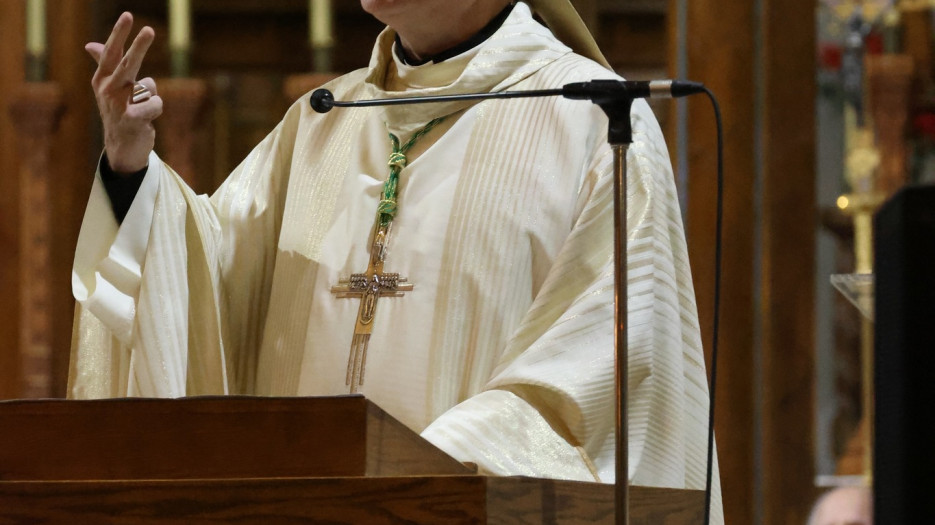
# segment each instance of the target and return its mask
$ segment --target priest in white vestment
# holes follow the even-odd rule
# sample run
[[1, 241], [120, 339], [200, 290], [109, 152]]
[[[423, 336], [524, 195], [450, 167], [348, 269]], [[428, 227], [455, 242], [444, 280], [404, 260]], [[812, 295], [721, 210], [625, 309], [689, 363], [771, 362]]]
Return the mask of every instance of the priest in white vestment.
[[[228, 394], [314, 396], [360, 392], [453, 457], [476, 463], [486, 473], [614, 482], [613, 249], [612, 155], [606, 142], [607, 121], [601, 110], [588, 102], [546, 98], [344, 109], [318, 115], [303, 96], [212, 196], [196, 195], [156, 154], [149, 151], [132, 204], [119, 222], [98, 170], [81, 230], [73, 272], [73, 289], [78, 302], [69, 384], [70, 398]], [[669, 159], [659, 127], [647, 105], [640, 101], [633, 108], [634, 141], [628, 153], [629, 475], [635, 485], [704, 489], [708, 398], [701, 341], [683, 231]], [[325, 85], [340, 100], [553, 88], [572, 82], [617, 77], [605, 67], [572, 51], [532, 17], [527, 4], [488, 0], [499, 12], [476, 44], [426, 64], [406, 58], [406, 35], [388, 28], [378, 37], [369, 66]], [[399, 161], [394, 213], [378, 243], [374, 243], [392, 146], [389, 133], [404, 143], [419, 130], [425, 131]], [[365, 336], [360, 334], [366, 293], [348, 293], [357, 274], [372, 276], [376, 257], [382, 274], [398, 276], [399, 292], [376, 296]], [[93, 43], [88, 49], [105, 65], [115, 51]], [[714, 522], [720, 522], [719, 483], [715, 482]], [[101, 100], [100, 68], [94, 84]]]

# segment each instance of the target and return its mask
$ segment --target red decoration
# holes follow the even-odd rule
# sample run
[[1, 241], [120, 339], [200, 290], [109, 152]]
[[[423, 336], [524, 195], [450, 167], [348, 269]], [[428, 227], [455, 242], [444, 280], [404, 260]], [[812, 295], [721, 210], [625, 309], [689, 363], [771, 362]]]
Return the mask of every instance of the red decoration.
[[842, 60], [842, 50], [840, 44], [828, 42], [819, 44], [819, 63], [821, 68], [830, 71], [837, 71], [840, 69]]

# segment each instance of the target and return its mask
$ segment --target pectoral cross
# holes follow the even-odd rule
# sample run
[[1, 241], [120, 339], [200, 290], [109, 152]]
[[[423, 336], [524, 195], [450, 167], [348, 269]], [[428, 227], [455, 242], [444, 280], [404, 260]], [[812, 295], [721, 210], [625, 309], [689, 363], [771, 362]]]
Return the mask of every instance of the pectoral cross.
[[398, 273], [383, 273], [389, 229], [398, 210], [397, 196], [400, 171], [407, 165], [406, 152], [424, 135], [445, 118], [439, 117], [431, 121], [421, 129], [415, 132], [405, 144], [401, 145], [398, 138], [393, 133], [388, 133], [392, 148], [387, 164], [390, 170], [389, 176], [384, 184], [380, 202], [378, 206], [374, 229], [370, 260], [365, 273], [352, 274], [348, 279], [339, 281], [331, 290], [338, 298], [357, 297], [361, 299], [349, 356], [346, 378], [351, 393], [357, 393], [363, 382], [367, 348], [371, 334], [377, 301], [381, 297], [402, 296], [404, 292], [413, 290], [413, 285], [408, 283], [406, 278], [401, 278]]
[[398, 297], [413, 289], [413, 285], [407, 282], [407, 278], [401, 278], [398, 273], [384, 273], [383, 270], [389, 224], [381, 224], [378, 220], [371, 249], [371, 256], [366, 273], [354, 273], [347, 279], [343, 279], [330, 289], [339, 298], [357, 297], [361, 298], [349, 356], [346, 378], [346, 383], [350, 388], [350, 393], [356, 393], [363, 383], [367, 349], [372, 329], [377, 301], [381, 297]]

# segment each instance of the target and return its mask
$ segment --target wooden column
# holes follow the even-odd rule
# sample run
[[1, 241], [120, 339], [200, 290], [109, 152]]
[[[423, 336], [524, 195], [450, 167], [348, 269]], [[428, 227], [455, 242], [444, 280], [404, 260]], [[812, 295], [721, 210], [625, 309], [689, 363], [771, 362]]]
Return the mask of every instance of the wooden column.
[[[726, 519], [728, 523], [804, 523], [814, 495], [813, 464], [813, 381], [814, 147], [814, 4], [813, 0], [691, 0], [684, 3], [688, 18], [684, 29], [688, 79], [704, 82], [720, 99], [724, 118], [725, 161], [723, 273], [716, 430]], [[707, 103], [697, 98], [688, 103], [688, 238], [704, 342], [710, 352], [712, 314], [715, 212], [715, 139], [713, 118]]]
[[162, 147], [163, 158], [192, 188], [201, 193], [208, 191], [203, 185], [205, 177], [199, 177], [196, 161], [195, 148], [198, 132], [202, 125], [208, 98], [208, 87], [204, 80], [192, 78], [167, 78], [157, 80], [157, 90], [164, 103], [164, 111], [160, 118], [155, 121], [157, 132], [157, 139]]
[[300, 74], [287, 76], [283, 86], [283, 93], [290, 104], [310, 91], [315, 89], [338, 77], [339, 73], [311, 73], [309, 74]]
[[866, 56], [866, 80], [869, 93], [869, 110], [873, 118], [876, 142], [881, 158], [881, 163], [875, 182], [877, 190], [889, 196], [908, 182], [907, 162], [908, 152], [906, 137], [909, 112], [912, 105], [911, 89], [914, 78], [914, 62], [912, 56], [895, 54]]
[[63, 102], [67, 108], [54, 139], [54, 154], [50, 161], [53, 169], [55, 188], [51, 195], [53, 224], [51, 235], [52, 261], [50, 284], [52, 296], [53, 330], [52, 395], [59, 398], [65, 396], [71, 342], [74, 305], [71, 287], [71, 273], [78, 233], [87, 204], [100, 147], [100, 132], [93, 125], [100, 120], [90, 83], [95, 66], [83, 47], [88, 41], [99, 40], [99, 35], [93, 34], [91, 21], [92, 3], [67, 0], [48, 0], [49, 27], [54, 29], [50, 39], [49, 78], [62, 88]]
[[20, 271], [19, 338], [21, 387], [19, 396], [27, 398], [51, 397], [53, 389], [53, 321], [51, 276], [52, 272], [52, 192], [54, 176], [51, 164], [53, 149], [52, 141], [64, 110], [61, 90], [56, 83], [27, 83], [9, 108], [16, 131], [17, 147], [21, 164], [19, 169], [20, 183]]
[[[687, 26], [684, 30], [687, 56], [687, 78], [705, 83], [721, 101], [724, 120], [725, 159], [723, 281], [722, 285], [719, 372], [716, 396], [717, 412], [715, 426], [726, 523], [754, 524], [755, 487], [754, 354], [755, 305], [753, 301], [754, 281], [754, 233], [755, 117], [753, 3], [748, 0], [687, 0]], [[714, 116], [709, 102], [702, 97], [694, 97], [688, 102], [687, 157], [688, 183], [687, 236], [704, 346], [710, 361], [713, 311], [715, 236], [716, 140]]]
[[19, 390], [19, 354], [18, 349], [19, 327], [19, 192], [18, 161], [15, 144], [15, 130], [6, 105], [13, 99], [24, 77], [25, 19], [23, 2], [0, 2], [0, 32], [3, 36], [4, 45], [0, 47], [0, 82], [0, 100], [4, 101], [0, 110], [0, 172], [8, 175], [0, 177], [0, 320], [0, 339], [4, 344], [0, 351], [0, 400], [17, 397]]
[[763, 524], [805, 523], [816, 492], [814, 485], [814, 359], [814, 286], [815, 241], [817, 217], [815, 186], [815, 144], [816, 50], [813, 0], [762, 0], [762, 56], [763, 128], [757, 131], [762, 145], [762, 267], [759, 285], [762, 291], [758, 308], [762, 316], [762, 452]]
[[[49, 309], [51, 317], [51, 396], [64, 396], [74, 301], [71, 295], [71, 267], [77, 235], [92, 179], [94, 156], [92, 145], [100, 134], [90, 130], [91, 119], [98, 119], [89, 80], [94, 68], [83, 47], [90, 38], [90, 4], [68, 0], [48, 0], [47, 5], [50, 31], [48, 66], [48, 77], [60, 86], [62, 101], [68, 110], [61, 120], [51, 145], [53, 153], [47, 160], [53, 176], [53, 190], [49, 196], [49, 207], [38, 212], [50, 214], [49, 248], [50, 266], [46, 284], [49, 288]], [[17, 153], [17, 135], [8, 106], [18, 95], [23, 87], [24, 69], [24, 2], [0, 2], [0, 32], [7, 42], [0, 50], [0, 95], [0, 167], [8, 176], [0, 177], [0, 299], [0, 339], [7, 344], [0, 352], [0, 398], [20, 397], [19, 333], [22, 314], [20, 302], [20, 187], [19, 168], [26, 160]]]
[[915, 72], [919, 81], [919, 91], [924, 93], [931, 89], [935, 80], [932, 44], [933, 42], [931, 12], [927, 9], [916, 8], [903, 11], [901, 15], [902, 28], [903, 52], [913, 58]]

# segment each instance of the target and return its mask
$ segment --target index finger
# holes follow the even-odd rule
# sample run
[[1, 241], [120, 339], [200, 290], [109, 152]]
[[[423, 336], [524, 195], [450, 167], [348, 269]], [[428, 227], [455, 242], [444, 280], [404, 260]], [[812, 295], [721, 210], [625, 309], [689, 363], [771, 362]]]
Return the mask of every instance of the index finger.
[[132, 15], [128, 12], [124, 12], [119, 17], [108, 39], [103, 48], [99, 64], [99, 68], [104, 74], [108, 74], [112, 73], [119, 63], [123, 54], [124, 45], [132, 27], [133, 19]]

